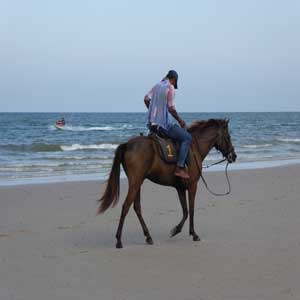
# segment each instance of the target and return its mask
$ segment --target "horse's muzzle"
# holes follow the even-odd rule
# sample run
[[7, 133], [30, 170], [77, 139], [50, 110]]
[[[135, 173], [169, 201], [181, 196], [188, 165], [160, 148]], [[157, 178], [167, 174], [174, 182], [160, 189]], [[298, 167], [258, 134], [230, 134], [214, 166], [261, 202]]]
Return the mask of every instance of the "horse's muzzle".
[[237, 156], [235, 152], [234, 151], [234, 150], [230, 152], [227, 157], [227, 161], [230, 163], [232, 163], [236, 161]]

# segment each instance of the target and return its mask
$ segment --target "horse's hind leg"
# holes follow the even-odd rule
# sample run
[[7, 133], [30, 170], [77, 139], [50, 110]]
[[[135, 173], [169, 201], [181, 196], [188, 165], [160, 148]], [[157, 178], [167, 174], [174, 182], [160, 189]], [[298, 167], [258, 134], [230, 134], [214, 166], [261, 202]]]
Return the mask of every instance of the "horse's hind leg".
[[194, 229], [194, 211], [195, 197], [197, 189], [197, 184], [191, 186], [188, 191], [189, 197], [189, 206], [190, 224], [189, 234], [193, 236], [193, 241], [200, 241], [200, 239], [198, 235], [196, 233]]
[[181, 206], [182, 206], [183, 215], [181, 220], [180, 223], [171, 230], [170, 235], [172, 237], [176, 235], [181, 232], [183, 226], [188, 216], [187, 202], [186, 199], [186, 190], [184, 189], [177, 188], [177, 190]]
[[150, 244], [151, 246], [153, 243], [153, 241], [146, 224], [144, 220], [142, 214], [141, 209], [140, 192], [141, 194], [140, 188], [137, 194], [136, 198], [134, 202], [134, 209], [136, 213], [142, 227], [144, 235], [146, 238], [146, 243]]
[[122, 209], [121, 215], [117, 231], [116, 236], [117, 241], [116, 246], [116, 248], [121, 248], [123, 247], [121, 239], [123, 226], [125, 218], [128, 212], [130, 207], [136, 198], [138, 192], [140, 188], [140, 184], [139, 186], [129, 185], [129, 188], [127, 196], [123, 204]]

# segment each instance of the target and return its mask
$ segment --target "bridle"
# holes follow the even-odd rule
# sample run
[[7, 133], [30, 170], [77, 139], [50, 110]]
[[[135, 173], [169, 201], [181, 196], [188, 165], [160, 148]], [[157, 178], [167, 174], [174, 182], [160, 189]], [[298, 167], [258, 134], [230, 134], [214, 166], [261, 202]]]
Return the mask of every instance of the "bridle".
[[[222, 153], [223, 157], [225, 158], [223, 161], [227, 160], [229, 162], [227, 163], [232, 163], [234, 160], [234, 147], [232, 146], [230, 141], [228, 135], [224, 135], [222, 131], [220, 129], [218, 132], [218, 136], [215, 144], [215, 148]], [[227, 147], [224, 145], [230, 145], [230, 149], [227, 151], [225, 153], [223, 149]]]

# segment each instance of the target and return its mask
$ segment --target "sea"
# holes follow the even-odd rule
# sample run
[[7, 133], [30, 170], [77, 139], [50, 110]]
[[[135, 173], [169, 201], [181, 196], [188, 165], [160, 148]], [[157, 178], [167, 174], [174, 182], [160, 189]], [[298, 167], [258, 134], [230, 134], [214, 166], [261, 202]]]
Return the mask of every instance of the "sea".
[[[98, 180], [107, 179], [116, 147], [121, 143], [141, 133], [145, 135], [149, 132], [146, 127], [146, 113], [0, 113], [0, 185], [15, 185], [19, 184], [82, 180]], [[237, 162], [231, 165], [229, 169], [242, 169], [266, 167], [276, 165], [300, 163], [300, 112], [227, 113], [181, 113], [182, 117], [188, 125], [193, 121], [214, 118], [229, 118], [230, 134], [238, 156]], [[222, 155], [213, 149], [203, 164], [208, 165], [221, 159]], [[66, 123], [65, 130], [59, 130], [54, 127], [55, 121], [61, 117], [65, 117]], [[219, 170], [223, 166], [211, 167], [212, 170]]]

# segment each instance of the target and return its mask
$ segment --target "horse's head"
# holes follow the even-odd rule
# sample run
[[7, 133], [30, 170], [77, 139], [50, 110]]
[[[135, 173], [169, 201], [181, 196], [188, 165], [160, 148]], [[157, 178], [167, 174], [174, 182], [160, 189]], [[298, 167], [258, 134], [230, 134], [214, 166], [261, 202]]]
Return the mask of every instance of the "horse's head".
[[229, 122], [230, 121], [225, 119], [220, 122], [220, 124], [217, 138], [214, 146], [217, 150], [221, 152], [224, 157], [226, 158], [229, 163], [234, 163], [237, 157], [237, 156], [235, 152], [234, 147], [232, 144], [228, 126]]

